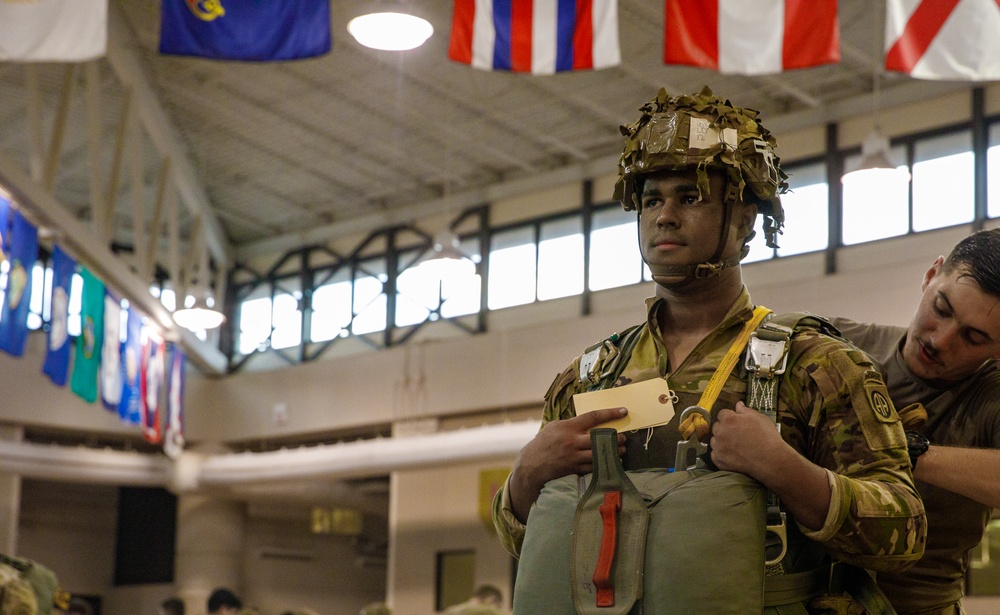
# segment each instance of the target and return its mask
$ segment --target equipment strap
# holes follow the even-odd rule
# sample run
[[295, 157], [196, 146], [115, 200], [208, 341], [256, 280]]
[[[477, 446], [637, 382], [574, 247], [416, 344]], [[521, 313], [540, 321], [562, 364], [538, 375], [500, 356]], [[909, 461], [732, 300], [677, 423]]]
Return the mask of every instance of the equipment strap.
[[741, 332], [732, 344], [711, 378], [697, 405], [710, 411], [723, 387], [752, 335], [766, 316], [772, 313], [768, 308], [760, 306], [754, 309], [753, 317], [745, 323]]

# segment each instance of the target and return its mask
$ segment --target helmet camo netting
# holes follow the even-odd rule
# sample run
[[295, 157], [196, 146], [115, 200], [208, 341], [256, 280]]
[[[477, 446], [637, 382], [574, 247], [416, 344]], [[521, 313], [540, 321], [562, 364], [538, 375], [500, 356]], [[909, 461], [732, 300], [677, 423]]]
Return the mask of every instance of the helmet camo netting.
[[729, 101], [717, 97], [705, 86], [697, 95], [670, 96], [661, 88], [656, 98], [641, 108], [642, 116], [633, 124], [620, 128], [627, 141], [619, 163], [619, 177], [615, 187], [614, 198], [620, 201], [626, 211], [639, 210], [641, 197], [636, 192], [636, 180], [643, 174], [659, 170], [679, 170], [696, 166], [699, 190], [707, 194], [709, 189], [707, 168], [726, 170], [730, 186], [735, 188], [735, 194], [756, 201], [764, 219], [764, 231], [768, 247], [777, 247], [776, 239], [785, 220], [779, 196], [788, 190], [787, 175], [780, 169], [779, 158], [773, 153], [776, 143], [769, 131], [760, 124], [757, 111], [733, 106]]

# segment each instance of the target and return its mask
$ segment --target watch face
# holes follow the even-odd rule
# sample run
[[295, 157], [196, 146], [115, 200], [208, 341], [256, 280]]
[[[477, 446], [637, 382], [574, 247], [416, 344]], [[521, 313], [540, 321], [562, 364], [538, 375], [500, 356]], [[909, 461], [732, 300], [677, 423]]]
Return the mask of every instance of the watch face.
[[926, 452], [930, 443], [926, 436], [916, 431], [907, 431], [906, 433], [908, 452], [912, 460]]

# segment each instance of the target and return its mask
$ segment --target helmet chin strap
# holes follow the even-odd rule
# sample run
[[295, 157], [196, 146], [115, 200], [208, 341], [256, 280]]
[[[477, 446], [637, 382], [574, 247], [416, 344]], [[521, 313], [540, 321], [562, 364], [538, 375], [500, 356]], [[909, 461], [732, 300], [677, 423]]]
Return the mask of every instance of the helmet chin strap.
[[[730, 226], [735, 212], [738, 194], [730, 182], [724, 201], [726, 207], [718, 244], [714, 254], [708, 261], [700, 264], [678, 265], [665, 265], [653, 274], [653, 280], [658, 284], [672, 290], [682, 288], [697, 279], [704, 279], [720, 275], [723, 270], [737, 266], [749, 252], [749, 247], [745, 244], [740, 251], [725, 259], [721, 258], [727, 244]], [[663, 278], [681, 279], [674, 281], [664, 281]]]

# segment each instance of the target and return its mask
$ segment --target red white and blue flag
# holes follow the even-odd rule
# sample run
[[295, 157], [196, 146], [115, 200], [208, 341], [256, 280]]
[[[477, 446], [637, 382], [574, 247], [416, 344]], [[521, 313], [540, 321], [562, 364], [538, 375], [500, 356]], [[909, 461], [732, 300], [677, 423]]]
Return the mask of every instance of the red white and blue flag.
[[449, 59], [478, 69], [543, 74], [577, 70], [600, 69], [618, 65], [620, 61], [617, 0], [455, 0], [449, 50]]
[[664, 63], [699, 67], [727, 74], [759, 75], [840, 62], [837, 0], [666, 0]]
[[1000, 0], [888, 0], [886, 6], [886, 46], [885, 67], [889, 70], [907, 73], [912, 77], [922, 79], [979, 81], [1000, 79]]

